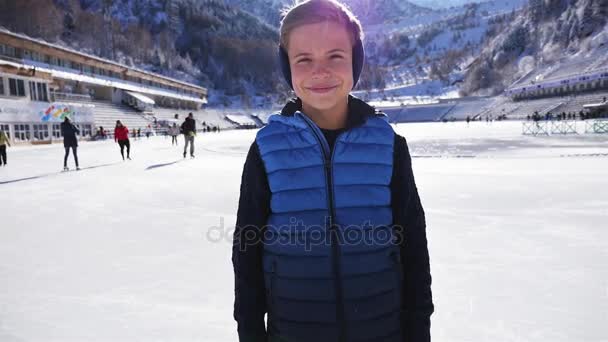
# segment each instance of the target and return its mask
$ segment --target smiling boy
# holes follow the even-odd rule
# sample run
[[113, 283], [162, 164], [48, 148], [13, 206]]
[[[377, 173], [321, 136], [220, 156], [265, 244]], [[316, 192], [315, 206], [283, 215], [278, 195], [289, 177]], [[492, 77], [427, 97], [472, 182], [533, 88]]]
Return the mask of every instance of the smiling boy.
[[[395, 133], [383, 114], [349, 94], [356, 84], [362, 69], [364, 55], [360, 23], [347, 8], [334, 0], [311, 0], [300, 3], [289, 10], [282, 21], [279, 53], [283, 75], [298, 96], [284, 107], [281, 114], [271, 116], [268, 125], [259, 131], [249, 151], [243, 172], [232, 258], [235, 274], [235, 296], [234, 317], [237, 322], [240, 341], [333, 342], [376, 341], [430, 341], [430, 319], [433, 309], [425, 217], [414, 180], [409, 152], [405, 139]], [[266, 327], [264, 314], [268, 314]]]

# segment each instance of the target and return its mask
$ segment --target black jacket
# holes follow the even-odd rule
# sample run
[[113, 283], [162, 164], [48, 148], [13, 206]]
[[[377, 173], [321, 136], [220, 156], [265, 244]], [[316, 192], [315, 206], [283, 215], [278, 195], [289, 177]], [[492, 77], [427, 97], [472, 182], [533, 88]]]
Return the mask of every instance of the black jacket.
[[[243, 170], [232, 258], [235, 275], [235, 292], [234, 317], [237, 322], [240, 342], [266, 342], [266, 331], [264, 321], [266, 310], [265, 288], [262, 265], [263, 247], [261, 243], [264, 226], [270, 213], [270, 198], [271, 194], [264, 166], [256, 142], [250, 147]], [[400, 233], [404, 238], [401, 242], [401, 252], [404, 260], [403, 321], [405, 341], [412, 342], [430, 341], [430, 317], [434, 310], [431, 291], [431, 279], [426, 236], [425, 214], [419, 198], [412, 171], [410, 155], [405, 138], [396, 134], [394, 148], [394, 165], [391, 183], [391, 199], [394, 225], [406, 228]], [[374, 115], [374, 109], [361, 100], [351, 97], [349, 101], [349, 112], [346, 129], [357, 125], [368, 115]], [[282, 112], [283, 115], [292, 115], [297, 110], [301, 110], [301, 101], [293, 100], [286, 105]], [[332, 147], [338, 131], [322, 130]]]
[[64, 143], [64, 147], [74, 147], [78, 146], [77, 134], [80, 133], [78, 129], [75, 125], [70, 122], [65, 122], [65, 121], [61, 123], [61, 132], [63, 137]]
[[181, 129], [183, 134], [187, 135], [191, 132], [196, 132], [196, 123], [194, 119], [187, 117], [183, 123], [182, 122]]

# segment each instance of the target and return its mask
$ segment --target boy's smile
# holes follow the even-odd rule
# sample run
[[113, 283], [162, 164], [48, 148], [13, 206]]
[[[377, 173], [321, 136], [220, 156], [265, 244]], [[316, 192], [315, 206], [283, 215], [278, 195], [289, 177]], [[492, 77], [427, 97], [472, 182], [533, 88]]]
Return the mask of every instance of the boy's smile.
[[288, 52], [292, 77], [293, 88], [303, 104], [303, 111], [324, 128], [338, 128], [346, 117], [348, 95], [353, 86], [352, 51], [352, 38], [344, 26], [333, 22], [324, 22], [312, 24], [302, 25], [294, 29], [289, 35]]

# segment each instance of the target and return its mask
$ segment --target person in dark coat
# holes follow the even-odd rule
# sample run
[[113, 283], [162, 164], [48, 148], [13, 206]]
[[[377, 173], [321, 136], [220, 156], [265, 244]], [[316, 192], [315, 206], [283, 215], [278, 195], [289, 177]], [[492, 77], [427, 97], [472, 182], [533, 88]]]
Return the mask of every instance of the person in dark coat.
[[65, 150], [64, 161], [64, 170], [69, 170], [67, 163], [68, 156], [71, 148], [74, 157], [76, 169], [80, 171], [77, 153], [78, 142], [77, 135], [80, 133], [77, 127], [72, 123], [68, 117], [65, 117], [64, 122], [61, 123], [61, 131], [63, 138], [64, 146]]
[[194, 159], [194, 141], [196, 134], [196, 123], [191, 112], [185, 119], [181, 126], [181, 130], [184, 136], [185, 140], [185, 144], [183, 153], [183, 157], [186, 158], [188, 146], [190, 145], [190, 156]]
[[424, 211], [414, 178], [410, 153], [405, 138], [395, 133], [386, 116], [363, 101], [349, 94], [359, 78], [364, 58], [360, 24], [350, 11], [334, 0], [316, 0], [299, 3], [286, 14], [281, 24], [280, 63], [286, 81], [298, 96], [286, 104], [280, 114], [271, 116], [268, 125], [260, 130], [250, 148], [243, 168], [232, 254], [235, 277], [234, 318], [238, 323], [239, 342], [343, 342], [366, 341], [399, 342], [430, 342], [430, 317], [434, 310]]

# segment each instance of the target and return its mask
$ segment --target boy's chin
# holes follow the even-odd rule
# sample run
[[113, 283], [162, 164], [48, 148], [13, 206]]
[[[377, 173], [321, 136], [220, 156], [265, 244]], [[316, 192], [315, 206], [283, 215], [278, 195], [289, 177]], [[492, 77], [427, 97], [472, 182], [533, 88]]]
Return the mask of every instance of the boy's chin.
[[336, 106], [342, 102], [347, 101], [349, 93], [345, 93], [342, 91], [335, 91], [325, 94], [320, 94], [308, 93], [300, 99], [309, 106], [316, 109], [330, 109]]
[[347, 100], [347, 95], [338, 99], [335, 97], [328, 99], [302, 99], [304, 105], [315, 110], [320, 111], [325, 111], [333, 109], [338, 107], [339, 103]]

